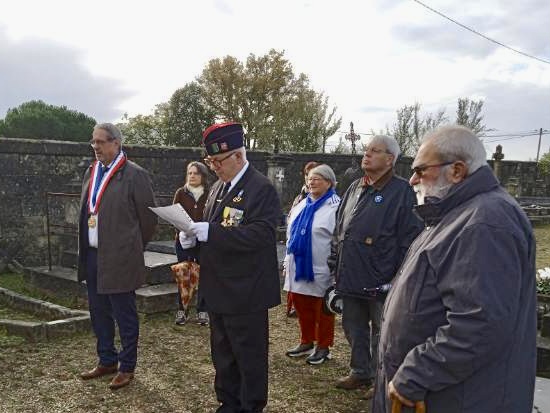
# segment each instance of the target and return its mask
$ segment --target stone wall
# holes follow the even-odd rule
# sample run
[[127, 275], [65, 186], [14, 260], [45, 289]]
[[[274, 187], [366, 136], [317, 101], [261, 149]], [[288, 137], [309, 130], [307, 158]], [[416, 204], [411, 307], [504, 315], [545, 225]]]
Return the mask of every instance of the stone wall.
[[[59, 195], [53, 196], [46, 203], [46, 192], [69, 194], [80, 194], [81, 180], [85, 170], [93, 159], [92, 149], [85, 143], [12, 139], [0, 138], [0, 256], [7, 253], [10, 258], [15, 258], [27, 265], [43, 265], [48, 262], [47, 216], [51, 223], [50, 240], [53, 264], [58, 263], [65, 249], [76, 249], [75, 225], [78, 217], [78, 196]], [[280, 195], [283, 208], [286, 212], [304, 182], [301, 172], [306, 162], [313, 160], [331, 165], [335, 171], [338, 181], [337, 190], [341, 195], [359, 173], [358, 167], [360, 160], [359, 156], [310, 153], [284, 154], [272, 154], [265, 152], [248, 152], [250, 163], [273, 181]], [[184, 169], [189, 161], [201, 159], [204, 154], [201, 148], [177, 148], [127, 145], [125, 149], [131, 159], [150, 172], [159, 204], [169, 204], [176, 189], [183, 184]], [[536, 163], [530, 162], [502, 161], [501, 166], [501, 180], [520, 196], [547, 195], [545, 182], [536, 180]], [[409, 178], [412, 159], [404, 158], [399, 161], [396, 168], [398, 173]], [[172, 229], [162, 226], [156, 239], [169, 237]], [[356, 170], [351, 170], [352, 160], [356, 166]]]

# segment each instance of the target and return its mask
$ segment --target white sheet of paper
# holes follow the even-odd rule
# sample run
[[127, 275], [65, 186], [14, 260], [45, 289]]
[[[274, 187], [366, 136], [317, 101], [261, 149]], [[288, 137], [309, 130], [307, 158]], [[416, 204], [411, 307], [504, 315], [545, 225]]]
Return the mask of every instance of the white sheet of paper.
[[178, 203], [169, 206], [159, 207], [149, 207], [153, 212], [161, 218], [167, 221], [171, 224], [175, 226], [178, 230], [183, 231], [187, 234], [191, 233], [190, 232], [190, 225], [194, 222], [182, 206]]

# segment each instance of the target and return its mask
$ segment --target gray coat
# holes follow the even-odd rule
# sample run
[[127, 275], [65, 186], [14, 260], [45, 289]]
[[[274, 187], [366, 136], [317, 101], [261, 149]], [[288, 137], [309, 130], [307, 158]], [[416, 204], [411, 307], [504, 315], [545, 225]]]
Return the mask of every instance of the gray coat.
[[[147, 208], [156, 205], [148, 172], [136, 164], [127, 160], [123, 166], [115, 173], [106, 188], [99, 207], [98, 216], [98, 270], [97, 277], [98, 293], [105, 294], [110, 294], [133, 291], [142, 286], [145, 280], [144, 249], [147, 242], [151, 240], [157, 223], [156, 215]], [[91, 166], [86, 172], [83, 181], [80, 205], [78, 274], [79, 281], [86, 280], [86, 251], [88, 247], [87, 207], [88, 191], [91, 170]]]
[[536, 364], [536, 300], [535, 277], [535, 241], [529, 221], [514, 199], [501, 188], [489, 167], [484, 166], [453, 188], [442, 201], [417, 207], [427, 226], [411, 246], [386, 301], [383, 315], [379, 351], [380, 362], [372, 411], [378, 413], [390, 411], [386, 393], [388, 381], [392, 381], [399, 393], [411, 400], [425, 400], [427, 412], [464, 413], [530, 413], [532, 409]]

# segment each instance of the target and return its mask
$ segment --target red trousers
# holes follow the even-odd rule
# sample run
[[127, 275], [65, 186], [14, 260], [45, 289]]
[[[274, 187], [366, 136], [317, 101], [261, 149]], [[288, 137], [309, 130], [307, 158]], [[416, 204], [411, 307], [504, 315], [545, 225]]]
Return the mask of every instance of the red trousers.
[[301, 343], [304, 344], [316, 342], [318, 348], [327, 348], [333, 345], [334, 337], [334, 328], [335, 318], [333, 314], [327, 315], [322, 309], [322, 304], [323, 298], [289, 292], [292, 296], [292, 300], [297, 314], [301, 332]]

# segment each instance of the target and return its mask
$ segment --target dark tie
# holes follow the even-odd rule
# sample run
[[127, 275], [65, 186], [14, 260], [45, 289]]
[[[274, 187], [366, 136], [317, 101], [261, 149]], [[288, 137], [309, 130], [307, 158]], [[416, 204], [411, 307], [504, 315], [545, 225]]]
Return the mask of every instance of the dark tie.
[[229, 183], [225, 183], [221, 193], [220, 196], [220, 200], [223, 199], [228, 192], [231, 185], [231, 182], [227, 182]]

